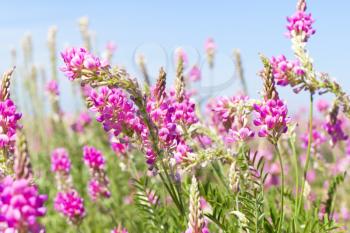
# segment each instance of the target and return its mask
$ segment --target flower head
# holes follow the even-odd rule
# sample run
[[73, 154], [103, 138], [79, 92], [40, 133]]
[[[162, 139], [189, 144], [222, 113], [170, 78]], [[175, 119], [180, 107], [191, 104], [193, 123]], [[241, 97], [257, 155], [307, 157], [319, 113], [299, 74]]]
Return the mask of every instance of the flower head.
[[36, 219], [45, 215], [46, 211], [44, 204], [48, 196], [39, 194], [37, 187], [30, 184], [28, 180], [23, 179], [15, 180], [14, 181], [12, 177], [8, 176], [1, 181], [0, 182], [0, 232], [1, 230], [1, 225], [4, 223], [8, 228], [12, 228], [17, 230], [21, 232], [39, 232], [40, 227]]
[[51, 170], [54, 172], [58, 172], [69, 173], [71, 168], [71, 163], [68, 152], [67, 151], [65, 148], [58, 148], [54, 150], [51, 155]]
[[90, 168], [96, 170], [104, 169], [105, 163], [105, 159], [100, 151], [93, 147], [88, 146], [84, 146], [83, 151], [83, 158], [86, 165]]
[[287, 27], [288, 30], [287, 35], [290, 38], [297, 37], [301, 37], [302, 41], [307, 41], [311, 35], [315, 34], [315, 29], [313, 29], [312, 24], [314, 23], [314, 19], [312, 18], [311, 13], [308, 14], [304, 11], [298, 10], [295, 14], [290, 17], [287, 17], [288, 24]]
[[300, 63], [299, 61], [288, 61], [284, 55], [281, 55], [277, 57], [272, 57], [270, 63], [271, 61], [272, 70], [274, 78], [275, 81], [277, 85], [285, 86], [289, 84], [291, 80], [289, 80], [295, 76], [303, 76], [305, 73], [303, 69], [301, 68]]
[[63, 192], [59, 192], [56, 197], [54, 201], [54, 208], [59, 212], [69, 219], [69, 221], [73, 223], [74, 224], [78, 224], [81, 222], [85, 215], [84, 201], [75, 190], [69, 190], [71, 191]]
[[59, 95], [59, 91], [58, 84], [56, 80], [52, 79], [53, 80], [48, 81], [46, 85], [46, 91], [52, 95], [54, 96], [58, 96]]
[[88, 70], [89, 72], [98, 73], [101, 68], [108, 66], [108, 64], [104, 61], [101, 62], [99, 58], [89, 53], [86, 49], [82, 48], [68, 48], [63, 52], [61, 54], [61, 58], [62, 56], [64, 62], [64, 66], [61, 67], [61, 69], [69, 79], [73, 80], [83, 75], [83, 70]]
[[290, 120], [290, 118], [286, 116], [288, 112], [286, 104], [282, 100], [278, 99], [270, 99], [254, 105], [254, 109], [257, 114], [257, 118], [254, 120], [254, 124], [261, 127], [258, 133], [259, 137], [265, 137], [269, 136], [277, 140], [281, 134], [287, 132], [287, 124]]

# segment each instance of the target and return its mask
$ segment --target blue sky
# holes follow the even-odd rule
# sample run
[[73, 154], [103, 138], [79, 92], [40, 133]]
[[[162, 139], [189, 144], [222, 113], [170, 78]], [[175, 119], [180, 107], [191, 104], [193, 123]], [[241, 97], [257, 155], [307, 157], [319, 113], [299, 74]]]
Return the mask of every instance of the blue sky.
[[[115, 41], [118, 46], [114, 62], [124, 66], [134, 75], [139, 76], [132, 59], [135, 51], [142, 51], [150, 63], [150, 69], [151, 75], [156, 74], [159, 65], [165, 65], [169, 73], [173, 72], [171, 59], [174, 48], [181, 46], [188, 50], [190, 55], [190, 63], [196, 62], [203, 63], [203, 45], [206, 38], [213, 37], [218, 47], [218, 53], [217, 68], [214, 75], [214, 83], [219, 83], [231, 76], [234, 72], [230, 57], [234, 48], [239, 48], [241, 52], [250, 93], [255, 97], [261, 88], [261, 81], [255, 74], [262, 68], [257, 53], [262, 52], [268, 56], [284, 54], [291, 58], [290, 41], [284, 37], [286, 17], [295, 11], [295, 1], [187, 1], [183, 0], [177, 1], [81, 1], [24, 1], [15, 0], [2, 2], [0, 18], [0, 71], [4, 70], [11, 64], [10, 55], [10, 50], [13, 46], [18, 50], [20, 58], [20, 40], [28, 31], [32, 34], [34, 45], [34, 60], [37, 65], [48, 65], [48, 55], [46, 41], [48, 28], [52, 25], [58, 26], [58, 47], [61, 49], [68, 45], [82, 45], [76, 19], [82, 16], [88, 16], [90, 20], [90, 29], [96, 32], [96, 47], [98, 51], [103, 50], [105, 43], [110, 40]], [[315, 61], [316, 68], [321, 71], [327, 71], [341, 83], [345, 90], [350, 91], [349, 71], [350, 63], [350, 17], [348, 13], [350, 9], [350, 1], [322, 1], [310, 0], [308, 9], [316, 20], [315, 26], [317, 33], [310, 39], [309, 46], [310, 52]], [[304, 99], [307, 95], [300, 95], [296, 96], [287, 89], [282, 91], [282, 95], [288, 100], [293, 108], [305, 103]], [[234, 82], [219, 94], [231, 95], [237, 88], [238, 82]], [[64, 81], [61, 85], [63, 92], [68, 88]], [[209, 77], [204, 69], [205, 81]], [[64, 104], [70, 104], [66, 97]]]

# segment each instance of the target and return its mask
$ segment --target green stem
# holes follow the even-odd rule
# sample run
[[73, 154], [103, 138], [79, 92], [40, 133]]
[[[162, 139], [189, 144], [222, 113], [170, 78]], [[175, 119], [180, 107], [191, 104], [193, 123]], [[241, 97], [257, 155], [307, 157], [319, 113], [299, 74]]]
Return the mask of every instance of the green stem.
[[306, 162], [303, 175], [303, 179], [302, 186], [299, 199], [298, 206], [298, 213], [300, 213], [301, 207], [303, 200], [303, 195], [305, 187], [307, 173], [310, 161], [311, 149], [312, 140], [313, 122], [313, 93], [310, 93], [310, 98], [309, 117], [309, 131], [308, 144], [306, 158]]
[[275, 150], [277, 154], [279, 160], [281, 172], [281, 205], [280, 218], [277, 233], [281, 232], [282, 227], [284, 219], [284, 170], [283, 166], [282, 157], [278, 147], [277, 142], [275, 145]]
[[298, 157], [296, 152], [295, 143], [295, 137], [292, 141], [292, 139], [289, 140], [293, 155], [294, 159], [294, 163], [295, 169], [294, 167], [295, 173], [295, 187], [296, 197], [297, 197], [295, 202], [294, 209], [294, 220], [296, 219], [298, 208], [298, 204], [299, 186], [299, 174], [298, 161]]

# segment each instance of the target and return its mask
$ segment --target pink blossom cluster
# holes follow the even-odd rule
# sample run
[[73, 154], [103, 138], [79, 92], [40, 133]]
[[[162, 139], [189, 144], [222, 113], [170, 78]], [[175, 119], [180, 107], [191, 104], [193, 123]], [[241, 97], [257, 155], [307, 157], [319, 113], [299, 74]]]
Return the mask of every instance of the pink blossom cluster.
[[254, 137], [254, 133], [248, 125], [248, 115], [250, 111], [244, 107], [249, 99], [249, 97], [241, 95], [237, 95], [230, 98], [224, 97], [220, 97], [214, 100], [209, 106], [212, 113], [211, 116], [212, 124], [217, 128], [219, 132], [224, 138], [227, 143], [230, 143], [238, 141], [244, 141], [250, 138]]
[[204, 46], [205, 50], [208, 55], [212, 55], [214, 54], [216, 49], [216, 45], [213, 38], [208, 38], [205, 42]]
[[63, 71], [66, 76], [71, 80], [73, 80], [82, 76], [82, 71], [84, 70], [88, 70], [89, 72], [93, 72], [94, 74], [98, 74], [101, 68], [107, 67], [108, 65], [109, 64], [105, 61], [101, 61], [98, 57], [96, 57], [83, 48], [67, 48], [63, 53], [62, 51], [61, 56], [64, 62], [64, 66], [61, 67], [61, 71]]
[[57, 148], [52, 152], [51, 157], [51, 171], [53, 172], [69, 174], [70, 172], [71, 167], [71, 163], [68, 152], [67, 151], [65, 148]]
[[264, 101], [260, 103], [254, 104], [254, 109], [257, 113], [257, 117], [254, 121], [255, 125], [260, 127], [258, 134], [260, 137], [265, 137], [270, 136], [274, 137], [286, 132], [288, 128], [287, 123], [291, 120], [287, 115], [288, 111], [286, 103], [279, 99], [269, 99]]
[[[40, 225], [38, 224], [37, 219], [45, 215], [46, 213], [46, 208], [44, 206], [45, 201], [47, 200], [47, 196], [39, 194], [38, 190], [36, 186], [30, 184], [28, 180], [24, 179], [14, 180], [12, 177], [8, 176], [0, 181], [0, 232], [35, 232], [39, 233], [42, 229]], [[6, 227], [6, 229], [2, 229], [2, 227]]]
[[305, 42], [309, 39], [309, 37], [316, 33], [315, 29], [313, 29], [312, 24], [314, 23], [314, 19], [312, 18], [311, 13], [308, 14], [304, 11], [296, 11], [295, 14], [290, 17], [287, 17], [288, 24], [287, 27], [288, 30], [287, 35], [288, 37], [292, 38], [296, 36], [300, 36], [300, 34]]
[[110, 133], [117, 138], [123, 131], [129, 132], [133, 132], [137, 134], [142, 142], [143, 148], [146, 154], [146, 160], [149, 165], [153, 165], [156, 159], [156, 155], [152, 149], [152, 145], [149, 139], [149, 130], [139, 116], [137, 111], [134, 105], [120, 89], [114, 88], [102, 87], [99, 92], [92, 90], [90, 93], [89, 99], [93, 105], [90, 110], [97, 113], [97, 121], [102, 123], [105, 131]]
[[84, 146], [83, 151], [83, 155], [84, 163], [89, 167], [90, 171], [91, 179], [88, 185], [88, 191], [90, 196], [93, 201], [95, 201], [100, 197], [110, 198], [110, 192], [108, 187], [109, 183], [109, 181], [106, 175], [105, 168], [105, 159], [100, 151], [93, 147], [89, 146]]
[[[326, 142], [326, 137], [323, 132], [316, 128], [316, 126], [314, 126], [312, 132], [312, 145], [311, 145], [313, 149], [315, 149], [319, 148], [322, 144]], [[307, 148], [309, 139], [309, 132], [307, 131], [301, 136], [302, 146], [305, 148]]]
[[52, 79], [53, 80], [49, 80], [46, 84], [46, 91], [50, 94], [54, 96], [58, 96], [59, 94], [59, 89], [58, 84], [56, 80]]
[[91, 124], [91, 119], [90, 115], [86, 112], [81, 112], [76, 120], [71, 126], [72, 130], [78, 133], [83, 133], [86, 127]]
[[0, 138], [0, 149], [3, 150], [7, 150], [11, 152], [15, 151], [14, 150], [16, 138], [16, 129], [20, 126], [16, 123], [21, 119], [21, 113], [16, 112], [16, 107], [11, 99], [7, 99], [3, 101], [0, 101], [0, 123], [1, 127]]
[[188, 58], [188, 56], [186, 52], [183, 48], [180, 47], [175, 49], [174, 59], [175, 61], [175, 65], [177, 65], [181, 60], [183, 67], [187, 67], [188, 63], [189, 63]]
[[83, 198], [81, 198], [76, 190], [72, 189], [71, 190], [64, 192], [59, 192], [56, 197], [54, 201], [54, 207], [56, 211], [57, 211], [69, 219], [70, 222], [77, 225], [81, 222], [85, 215], [85, 211], [84, 202]]
[[119, 138], [118, 138], [113, 135], [109, 137], [111, 138], [109, 139], [112, 150], [114, 151], [117, 156], [124, 155], [125, 155], [130, 146], [129, 138], [126, 136]]
[[190, 69], [189, 74], [189, 80], [193, 82], [196, 82], [200, 80], [201, 78], [201, 71], [197, 65], [195, 65]]
[[331, 137], [331, 145], [333, 145], [333, 146], [339, 141], [346, 140], [348, 139], [348, 135], [345, 134], [342, 128], [343, 121], [342, 120], [338, 118], [337, 120], [333, 121], [329, 121], [324, 124], [324, 128], [326, 131]]
[[[191, 150], [189, 146], [187, 146], [185, 141], [182, 135], [184, 128], [187, 128], [198, 121], [195, 111], [195, 103], [191, 100], [189, 95], [185, 94], [182, 102], [177, 101], [175, 91], [172, 90], [168, 93], [164, 93], [162, 100], [157, 100], [153, 94], [148, 98], [147, 103], [147, 110], [152, 120], [156, 125], [159, 129], [158, 134], [161, 144], [162, 148], [173, 152], [175, 160], [179, 163], [184, 159]], [[175, 148], [174, 152], [171, 148]], [[155, 89], [152, 90], [154, 93]]]
[[275, 80], [278, 85], [285, 86], [289, 84], [289, 76], [303, 76], [305, 73], [303, 69], [301, 68], [300, 63], [298, 60], [294, 61], [288, 61], [284, 55], [281, 55], [277, 57], [272, 57], [270, 63], [271, 61], [273, 75]]

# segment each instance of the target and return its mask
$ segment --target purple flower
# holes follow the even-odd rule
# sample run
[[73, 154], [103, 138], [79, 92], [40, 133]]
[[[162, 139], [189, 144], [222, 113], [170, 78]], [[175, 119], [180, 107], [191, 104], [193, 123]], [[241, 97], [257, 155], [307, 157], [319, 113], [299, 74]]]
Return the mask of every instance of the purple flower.
[[85, 69], [96, 74], [98, 74], [100, 69], [108, 66], [108, 65], [105, 61], [101, 62], [99, 58], [89, 53], [86, 49], [82, 48], [68, 48], [63, 52], [62, 51], [61, 56], [65, 64], [61, 68], [61, 69], [70, 80], [73, 80], [80, 77], [82, 75], [82, 71]]
[[0, 123], [1, 127], [0, 140], [0, 149], [3, 150], [7, 150], [11, 152], [14, 152], [15, 143], [16, 139], [16, 129], [20, 126], [16, 123], [21, 119], [21, 113], [16, 112], [16, 107], [12, 101], [11, 99], [7, 99], [3, 101], [0, 101]]
[[290, 76], [303, 76], [305, 73], [303, 69], [301, 68], [300, 63], [298, 60], [294, 61], [288, 61], [284, 55], [281, 55], [277, 57], [272, 57], [270, 63], [271, 61], [273, 75], [277, 85], [285, 86], [289, 84], [290, 80], [289, 79]]
[[200, 80], [201, 78], [201, 71], [196, 64], [195, 66], [193, 66], [189, 72], [189, 80], [193, 81], [191, 82], [196, 82]]
[[290, 38], [300, 36], [302, 37], [302, 41], [306, 42], [309, 38], [309, 37], [315, 33], [315, 31], [312, 27], [313, 22], [314, 24], [314, 19], [312, 18], [311, 13], [309, 14], [303, 11], [297, 11], [295, 14], [290, 17], [287, 17], [288, 24], [287, 27], [288, 30], [287, 35]]
[[69, 190], [71, 191], [63, 192], [59, 192], [56, 197], [54, 201], [54, 207], [56, 211], [57, 211], [69, 219], [70, 222], [77, 225], [81, 222], [85, 215], [84, 201], [79, 195], [76, 190]]
[[257, 118], [253, 121], [255, 125], [260, 127], [258, 134], [261, 137], [271, 136], [274, 137], [279, 137], [281, 134], [286, 132], [288, 128], [287, 124], [290, 120], [290, 118], [286, 116], [288, 112], [286, 104], [282, 100], [278, 99], [269, 99], [253, 106], [257, 114]]
[[46, 87], [46, 91], [52, 95], [54, 96], [58, 96], [59, 94], [59, 89], [58, 84], [56, 80], [51, 80], [47, 82]]
[[111, 194], [107, 186], [109, 184], [105, 184], [103, 183], [99, 180], [95, 179], [91, 179], [89, 182], [88, 187], [88, 191], [89, 195], [93, 201], [95, 201], [100, 197], [110, 198]]
[[324, 128], [331, 137], [331, 145], [333, 146], [339, 141], [348, 139], [348, 135], [345, 134], [342, 128], [342, 121], [341, 119], [337, 119], [334, 121], [330, 120], [324, 124]]
[[86, 165], [90, 168], [94, 170], [97, 170], [104, 169], [105, 163], [105, 159], [100, 151], [93, 147], [88, 146], [84, 146], [83, 151], [83, 158]]
[[61, 172], [67, 174], [70, 172], [71, 167], [71, 163], [68, 152], [67, 151], [65, 148], [58, 148], [54, 150], [51, 155], [51, 170], [54, 172]]
[[46, 215], [46, 209], [44, 206], [45, 201], [47, 200], [47, 196], [39, 194], [36, 186], [32, 185], [25, 179], [14, 180], [9, 175], [2, 180], [0, 182], [0, 230], [2, 233], [1, 228], [2, 224], [6, 224], [7, 228], [18, 230], [20, 232], [39, 232], [41, 228], [37, 222], [37, 218]]

